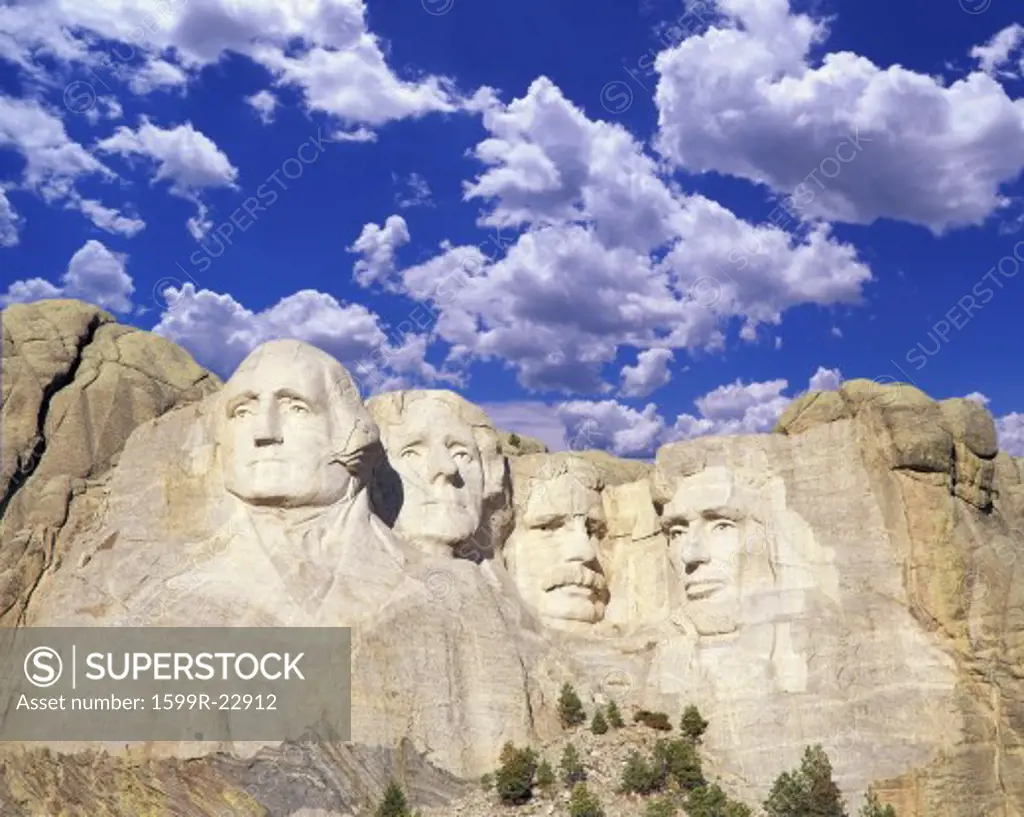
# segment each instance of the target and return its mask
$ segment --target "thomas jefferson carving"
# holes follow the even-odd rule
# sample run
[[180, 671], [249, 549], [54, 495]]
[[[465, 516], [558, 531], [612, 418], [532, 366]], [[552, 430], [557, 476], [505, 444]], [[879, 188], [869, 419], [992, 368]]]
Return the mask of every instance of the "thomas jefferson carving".
[[499, 437], [483, 411], [454, 393], [442, 390], [400, 391], [374, 396], [366, 405], [379, 425], [388, 460], [379, 464], [372, 487], [374, 509], [400, 536], [423, 552], [443, 557], [462, 556], [478, 561], [491, 557], [506, 534], [510, 517], [505, 462], [501, 455]]

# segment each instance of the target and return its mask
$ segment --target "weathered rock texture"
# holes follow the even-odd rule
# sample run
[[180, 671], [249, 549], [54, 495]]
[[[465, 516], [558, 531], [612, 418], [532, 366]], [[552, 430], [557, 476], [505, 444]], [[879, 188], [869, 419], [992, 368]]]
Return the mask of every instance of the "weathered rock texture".
[[2, 435], [0, 521], [0, 623], [16, 623], [41, 573], [53, 558], [57, 537], [66, 521], [71, 496], [85, 489], [86, 480], [101, 476], [117, 458], [131, 432], [141, 423], [216, 390], [220, 380], [197, 365], [183, 349], [159, 336], [115, 323], [111, 315], [91, 305], [66, 299], [25, 305], [14, 305], [3, 311], [3, 378]]
[[402, 784], [412, 800], [424, 806], [440, 806], [467, 792], [467, 783], [427, 764], [408, 741], [395, 750], [358, 746], [289, 742], [247, 758], [216, 752], [197, 758], [127, 758], [89, 750], [73, 754], [56, 754], [46, 749], [6, 755], [0, 773], [0, 812], [7, 817], [116, 817], [134, 815], [173, 815], [177, 817], [258, 817], [318, 815], [351, 815], [364, 813], [366, 803], [378, 801], [392, 778]]
[[[1020, 611], [1024, 602], [1019, 560], [1024, 540], [1021, 535], [1020, 476], [1011, 458], [998, 454], [993, 419], [980, 405], [962, 398], [936, 402], [908, 384], [882, 386], [868, 381], [849, 381], [837, 393], [809, 395], [792, 405], [779, 422], [778, 430], [795, 440], [818, 438], [831, 457], [839, 440], [848, 440], [857, 456], [843, 476], [827, 509], [830, 514], [853, 493], [872, 514], [851, 519], [851, 554], [835, 549], [840, 572], [877, 591], [897, 579], [898, 618], [879, 619], [884, 637], [901, 648], [892, 651], [892, 677], [905, 685], [909, 668], [920, 667], [920, 653], [907, 649], [901, 632], [908, 632], [907, 614], [946, 660], [954, 683], [944, 694], [930, 699], [948, 731], [921, 762], [899, 775], [887, 774], [889, 792], [901, 815], [1018, 815], [1024, 808], [1024, 774], [1019, 738], [1024, 692], [1019, 674], [1022, 640]], [[872, 517], [879, 523], [882, 565], [873, 566], [860, 555], [876, 537], [865, 534]], [[925, 745], [941, 730], [917, 727]], [[808, 504], [807, 513], [822, 516], [822, 511]], [[851, 471], [860, 485], [847, 485]], [[873, 704], [871, 710], [892, 711]]]
[[[346, 814], [377, 795], [399, 765], [416, 803], [462, 813], [451, 775], [472, 779], [493, 768], [504, 741], [539, 744], [558, 738], [557, 691], [566, 679], [577, 685], [587, 706], [614, 696], [629, 719], [633, 707], [664, 710], [675, 721], [686, 703], [697, 702], [711, 722], [704, 744], [727, 788], [752, 804], [761, 801], [777, 774], [795, 766], [806, 743], [823, 743], [851, 809], [872, 782], [903, 817], [1020, 817], [1024, 812], [1024, 778], [1019, 730], [1024, 728], [1024, 589], [1017, 562], [1024, 522], [1022, 463], [998, 451], [992, 417], [969, 400], [934, 401], [910, 386], [851, 381], [836, 392], [808, 394], [790, 406], [773, 434], [701, 439], [662, 447], [654, 464], [619, 460], [601, 452], [548, 455], [523, 442], [507, 453], [486, 417], [467, 421], [487, 438], [460, 435], [439, 409], [396, 436], [387, 412], [377, 413], [382, 447], [361, 403], [345, 404], [344, 371], [299, 344], [289, 348], [306, 363], [248, 373], [249, 408], [234, 415], [221, 399], [242, 381], [220, 385], [172, 344], [113, 323], [107, 314], [73, 302], [49, 302], [4, 313], [4, 361], [5, 499], [2, 545], [4, 624], [48, 624], [273, 623], [353, 626], [353, 744], [324, 746], [289, 767], [287, 746], [148, 745], [94, 757], [71, 745], [16, 751], [6, 763], [0, 805], [27, 814], [132, 814], [137, 792], [151, 792], [151, 814]], [[504, 548], [527, 539], [532, 580], [569, 589], [563, 613], [597, 589], [583, 569], [598, 568], [609, 597], [602, 617], [569, 631], [553, 628], [505, 569]], [[434, 527], [428, 540], [393, 529], [401, 507], [374, 518], [366, 496], [396, 457], [407, 457], [388, 473], [391, 500], [418, 492]], [[494, 537], [469, 560], [452, 548], [488, 513], [521, 525]], [[294, 519], [317, 505], [299, 497], [299, 483], [334, 490], [313, 528]], [[311, 608], [303, 602], [333, 569], [340, 593]], [[488, 461], [520, 476], [488, 492], [483, 475]], [[560, 481], [541, 502], [530, 501], [546, 462]], [[301, 572], [312, 552], [335, 554], [334, 567]], [[268, 517], [252, 507], [262, 495], [281, 507]], [[224, 471], [226, 432], [236, 469]], [[295, 479], [281, 481], [282, 456]], [[565, 457], [587, 465], [560, 470]], [[257, 451], [281, 454], [257, 464]]]

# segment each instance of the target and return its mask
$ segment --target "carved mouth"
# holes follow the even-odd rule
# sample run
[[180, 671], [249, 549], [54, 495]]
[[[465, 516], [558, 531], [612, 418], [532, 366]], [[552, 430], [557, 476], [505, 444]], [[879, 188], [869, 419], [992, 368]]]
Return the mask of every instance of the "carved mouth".
[[566, 584], [550, 588], [549, 592], [556, 590], [560, 590], [565, 595], [583, 599], [590, 599], [594, 593], [595, 589], [589, 586], [570, 584]]
[[607, 586], [603, 576], [584, 567], [574, 567], [560, 572], [547, 581], [544, 588], [546, 592], [560, 590], [569, 595], [584, 598], [590, 598], [605, 591]]
[[720, 580], [694, 580], [686, 583], [684, 587], [687, 597], [691, 600], [699, 600], [706, 599], [718, 593], [725, 588], [725, 582]]

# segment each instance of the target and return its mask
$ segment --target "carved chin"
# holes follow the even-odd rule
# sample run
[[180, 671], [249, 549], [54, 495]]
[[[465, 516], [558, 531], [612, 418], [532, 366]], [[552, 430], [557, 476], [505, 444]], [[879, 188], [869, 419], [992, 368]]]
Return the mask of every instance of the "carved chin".
[[692, 622], [698, 634], [707, 636], [714, 635], [725, 635], [736, 631], [738, 627], [738, 617], [735, 610], [725, 605], [692, 603], [686, 607], [686, 614]]
[[404, 509], [396, 521], [396, 530], [408, 539], [439, 544], [447, 544], [453, 547], [462, 544], [471, 538], [479, 526], [479, 515], [465, 508], [433, 504], [427, 504], [415, 509]]
[[230, 470], [225, 475], [225, 488], [231, 493], [243, 500], [255, 504], [273, 504], [288, 505], [294, 503], [322, 504], [336, 500], [343, 495], [350, 478], [343, 470], [334, 469], [327, 471], [282, 459], [251, 463], [243, 467]]
[[605, 604], [600, 601], [594, 601], [591, 588], [563, 587], [545, 593], [541, 604], [543, 617], [550, 626], [558, 628], [571, 627], [582, 624], [591, 625], [603, 619]]

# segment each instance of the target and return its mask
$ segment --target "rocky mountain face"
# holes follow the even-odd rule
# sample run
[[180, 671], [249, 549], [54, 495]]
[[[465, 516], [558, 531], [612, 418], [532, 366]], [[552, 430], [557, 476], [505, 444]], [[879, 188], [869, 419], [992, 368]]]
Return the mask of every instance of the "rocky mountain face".
[[87, 482], [102, 477], [116, 460], [130, 434], [137, 426], [178, 406], [210, 394], [220, 386], [218, 378], [198, 366], [182, 348], [153, 334], [115, 323], [111, 315], [91, 305], [71, 300], [53, 300], [41, 305], [14, 305], [3, 312], [3, 446], [0, 462], [2, 532], [0, 540], [0, 624], [16, 624], [37, 581], [54, 556], [56, 538], [66, 522], [71, 497], [83, 491]]
[[503, 743], [550, 745], [562, 738], [555, 705], [562, 683], [571, 682], [589, 707], [614, 698], [626, 716], [639, 707], [671, 714], [694, 702], [711, 721], [704, 745], [730, 794], [754, 805], [810, 743], [825, 746], [851, 810], [871, 784], [901, 817], [1020, 817], [1024, 812], [1022, 647], [1024, 624], [1019, 557], [1024, 541], [1024, 474], [1020, 461], [998, 451], [993, 420], [980, 405], [961, 399], [935, 401], [910, 385], [849, 381], [836, 392], [811, 392], [791, 404], [772, 434], [697, 439], [663, 446], [652, 465], [591, 451], [550, 454], [540, 443], [496, 430], [479, 408], [450, 391], [411, 391], [362, 401], [341, 364], [297, 341], [265, 343], [223, 385], [171, 342], [117, 323], [102, 310], [74, 301], [46, 301], [4, 310], [3, 515], [0, 521], [0, 624], [19, 626], [348, 626], [353, 632], [352, 742], [316, 746], [264, 743], [29, 744], [4, 747], [0, 814], [354, 815], [395, 776], [421, 807], [475, 815], [480, 793], [466, 784], [494, 768]]

